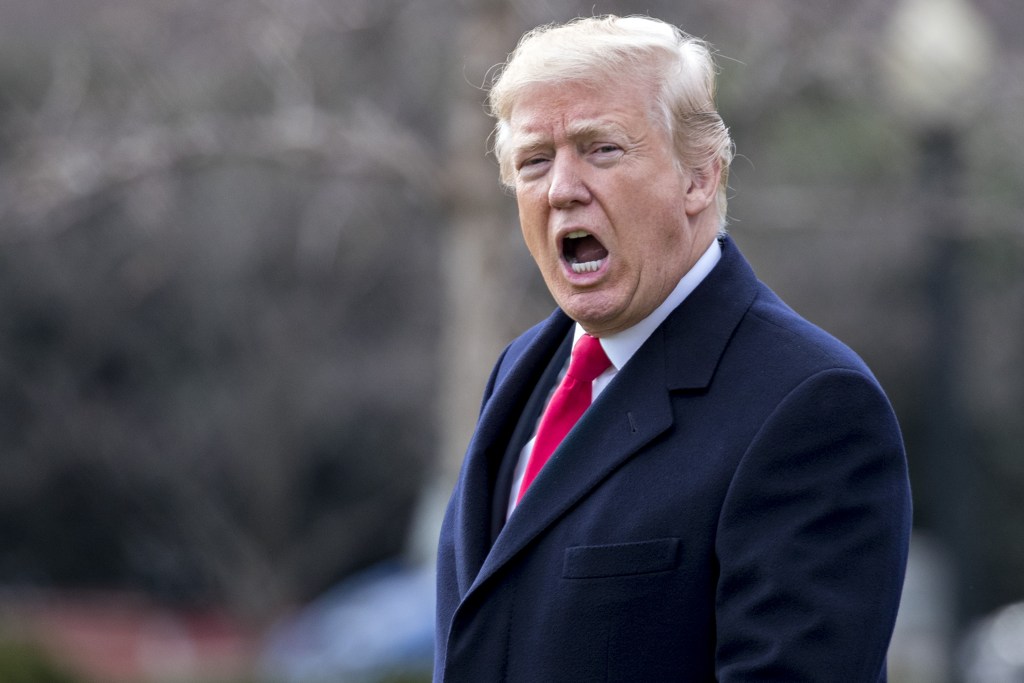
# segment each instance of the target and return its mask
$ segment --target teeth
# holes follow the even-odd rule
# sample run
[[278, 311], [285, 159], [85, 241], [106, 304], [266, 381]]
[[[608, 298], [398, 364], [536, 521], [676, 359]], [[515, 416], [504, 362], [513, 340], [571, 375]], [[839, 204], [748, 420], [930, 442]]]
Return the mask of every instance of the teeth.
[[602, 261], [598, 259], [597, 261], [593, 261], [581, 263], [575, 263], [571, 264], [571, 268], [575, 273], [580, 274], [592, 272], [596, 272], [599, 268]]
[[589, 235], [588, 231], [581, 230], [577, 230], [567, 234], [566, 237], [568, 239], [577, 239], [585, 237]]

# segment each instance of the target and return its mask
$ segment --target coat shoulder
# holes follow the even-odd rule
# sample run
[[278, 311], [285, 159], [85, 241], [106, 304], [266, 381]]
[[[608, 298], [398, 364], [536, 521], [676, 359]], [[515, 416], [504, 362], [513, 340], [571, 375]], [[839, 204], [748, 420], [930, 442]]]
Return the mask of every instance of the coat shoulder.
[[737, 332], [740, 338], [759, 338], [757, 353], [762, 363], [785, 365], [794, 370], [801, 370], [805, 373], [813, 373], [829, 369], [848, 369], [864, 375], [874, 380], [874, 376], [862, 358], [846, 344], [820, 327], [799, 315], [766, 286], [761, 285], [759, 292]]

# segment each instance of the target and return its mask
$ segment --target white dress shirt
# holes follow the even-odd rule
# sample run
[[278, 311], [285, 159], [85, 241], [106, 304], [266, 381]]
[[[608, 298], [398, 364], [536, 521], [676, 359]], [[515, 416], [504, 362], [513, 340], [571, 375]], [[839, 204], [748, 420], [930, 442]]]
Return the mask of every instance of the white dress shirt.
[[[706, 277], [721, 258], [721, 246], [716, 238], [706, 251], [683, 277], [664, 301], [648, 316], [633, 326], [618, 333], [600, 338], [601, 346], [611, 362], [610, 367], [592, 382], [592, 404], [649, 337]], [[533, 435], [520, 452], [513, 479], [507, 514], [511, 515], [517, 504], [518, 493], [522, 483], [527, 463], [534, 444], [539, 420], [534, 427]], [[577, 322], [574, 329], [573, 346], [586, 331]], [[559, 384], [568, 367], [568, 360], [560, 374], [555, 386]]]

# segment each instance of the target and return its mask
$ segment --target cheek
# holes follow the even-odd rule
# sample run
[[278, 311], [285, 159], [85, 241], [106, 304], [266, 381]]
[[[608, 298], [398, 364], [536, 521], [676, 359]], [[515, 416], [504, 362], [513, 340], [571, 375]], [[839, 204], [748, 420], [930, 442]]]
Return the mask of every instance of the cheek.
[[671, 263], [678, 254], [683, 241], [685, 229], [674, 216], [667, 211], [656, 213], [647, 213], [646, 218], [646, 223], [636, 231], [626, 243], [626, 247], [636, 260], [650, 266], [659, 266]]
[[534, 202], [518, 199], [520, 225], [525, 244], [535, 259], [539, 259], [546, 253], [547, 233], [547, 221], [545, 211]]

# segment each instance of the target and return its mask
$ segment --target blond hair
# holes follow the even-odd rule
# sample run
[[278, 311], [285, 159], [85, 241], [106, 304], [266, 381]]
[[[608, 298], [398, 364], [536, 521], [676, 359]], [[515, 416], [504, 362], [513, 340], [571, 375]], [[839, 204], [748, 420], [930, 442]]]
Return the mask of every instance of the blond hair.
[[663, 127], [673, 141], [675, 157], [681, 167], [695, 173], [709, 173], [716, 160], [721, 163], [716, 208], [720, 224], [725, 226], [728, 171], [733, 155], [733, 143], [714, 103], [716, 70], [710, 45], [666, 23], [649, 17], [620, 17], [607, 15], [542, 26], [526, 33], [499, 71], [489, 91], [488, 104], [490, 114], [497, 119], [494, 134], [494, 152], [499, 162], [502, 184], [513, 186], [513, 171], [508, 147], [509, 123], [513, 108], [522, 91], [531, 85], [571, 82], [599, 85], [622, 80], [633, 81], [643, 79], [658, 90], [651, 113], [654, 121]]

